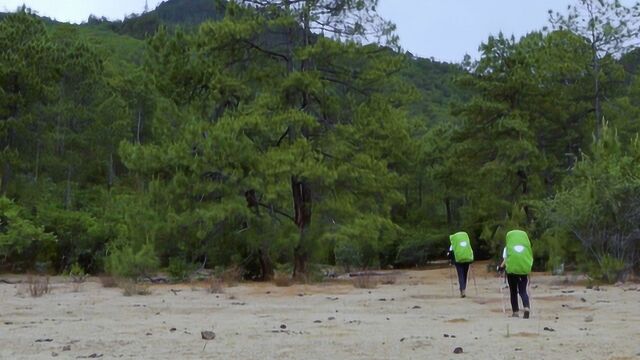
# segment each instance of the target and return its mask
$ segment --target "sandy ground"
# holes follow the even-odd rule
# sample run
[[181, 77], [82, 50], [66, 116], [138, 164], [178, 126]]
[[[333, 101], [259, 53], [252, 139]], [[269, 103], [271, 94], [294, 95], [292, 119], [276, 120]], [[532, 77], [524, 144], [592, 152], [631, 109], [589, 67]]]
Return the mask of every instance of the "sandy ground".
[[[71, 284], [60, 282], [54, 284], [52, 293], [39, 298], [19, 295], [20, 285], [0, 284], [0, 359], [46, 358], [260, 359], [640, 359], [640, 286], [633, 284], [586, 289], [584, 285], [568, 285], [564, 278], [534, 273], [532, 283], [532, 318], [528, 320], [510, 318], [507, 289], [503, 290], [507, 313], [503, 313], [503, 302], [500, 292], [500, 279], [483, 271], [484, 265], [474, 267], [477, 288], [470, 279], [467, 299], [453, 297], [448, 269], [389, 272], [397, 278], [395, 285], [380, 285], [374, 289], [356, 289], [348, 281], [284, 287], [261, 283], [250, 283], [224, 289], [224, 294], [210, 294], [203, 289], [187, 285], [153, 286], [151, 295], [124, 297], [119, 289], [103, 288], [96, 280], [83, 284], [79, 292], [73, 292]], [[212, 330], [217, 334], [214, 340], [206, 341], [201, 338], [202, 330]], [[453, 354], [455, 347], [462, 347], [465, 353]]]

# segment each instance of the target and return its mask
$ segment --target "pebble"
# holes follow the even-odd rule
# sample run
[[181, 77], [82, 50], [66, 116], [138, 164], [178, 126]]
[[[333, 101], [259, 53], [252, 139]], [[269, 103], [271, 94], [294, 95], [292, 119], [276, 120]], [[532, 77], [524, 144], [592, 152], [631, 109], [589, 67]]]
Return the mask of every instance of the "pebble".
[[216, 335], [213, 331], [202, 331], [201, 334], [202, 339], [205, 340], [211, 340], [215, 339]]

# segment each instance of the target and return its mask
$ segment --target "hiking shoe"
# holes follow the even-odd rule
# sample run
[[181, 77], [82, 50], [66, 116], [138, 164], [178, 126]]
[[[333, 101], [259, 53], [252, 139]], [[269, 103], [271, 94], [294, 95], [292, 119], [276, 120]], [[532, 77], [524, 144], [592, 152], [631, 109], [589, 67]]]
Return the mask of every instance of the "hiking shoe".
[[530, 315], [530, 309], [526, 308], [525, 307], [524, 312], [523, 318], [525, 319], [529, 319]]
[[519, 312], [513, 312], [511, 317], [515, 318], [519, 318]]

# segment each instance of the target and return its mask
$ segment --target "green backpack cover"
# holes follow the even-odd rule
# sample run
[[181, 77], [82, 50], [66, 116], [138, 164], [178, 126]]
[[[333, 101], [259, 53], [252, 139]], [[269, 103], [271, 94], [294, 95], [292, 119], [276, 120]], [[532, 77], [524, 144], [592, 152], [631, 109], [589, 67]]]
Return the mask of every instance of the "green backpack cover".
[[474, 259], [473, 251], [471, 247], [469, 236], [466, 232], [458, 232], [450, 236], [450, 240], [452, 248], [454, 252], [455, 260], [458, 263], [465, 263], [472, 262]]
[[533, 261], [532, 251], [530, 242], [526, 232], [519, 230], [512, 230], [507, 233], [506, 238], [506, 270], [508, 274], [527, 275], [531, 272]]

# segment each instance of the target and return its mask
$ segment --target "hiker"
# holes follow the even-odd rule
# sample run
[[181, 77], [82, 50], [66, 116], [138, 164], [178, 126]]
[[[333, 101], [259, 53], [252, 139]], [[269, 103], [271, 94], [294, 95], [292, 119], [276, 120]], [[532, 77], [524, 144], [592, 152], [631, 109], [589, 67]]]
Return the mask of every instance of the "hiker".
[[506, 270], [508, 284], [510, 291], [510, 297], [512, 309], [512, 317], [519, 317], [519, 310], [518, 293], [522, 299], [524, 315], [523, 318], [528, 319], [530, 315], [530, 302], [527, 292], [528, 276], [532, 269], [533, 259], [532, 251], [530, 242], [526, 232], [519, 230], [511, 230], [506, 235], [506, 245], [503, 251], [503, 261], [498, 267], [499, 272]]
[[457, 271], [460, 294], [461, 298], [467, 297], [465, 293], [468, 277], [469, 267], [474, 259], [473, 251], [471, 247], [469, 236], [466, 232], [458, 232], [450, 236], [450, 243], [451, 243], [448, 254], [451, 261], [455, 266]]

